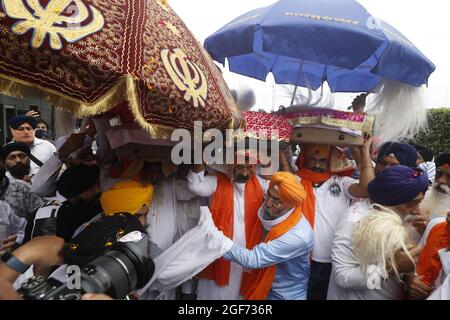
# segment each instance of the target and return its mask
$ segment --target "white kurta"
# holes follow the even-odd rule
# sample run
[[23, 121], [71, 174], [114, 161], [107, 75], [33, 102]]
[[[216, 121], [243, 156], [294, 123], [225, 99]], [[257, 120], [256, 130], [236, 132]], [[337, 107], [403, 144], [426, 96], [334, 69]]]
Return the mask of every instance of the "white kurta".
[[365, 200], [354, 204], [349, 208], [336, 228], [332, 251], [332, 271], [329, 284], [327, 300], [394, 300], [403, 299], [404, 295], [403, 285], [393, 278], [384, 281], [374, 268], [363, 274], [358, 260], [354, 253], [352, 245], [352, 236], [354, 228], [360, 220], [367, 215], [367, 211], [371, 205], [370, 200]]
[[[180, 188], [179, 185], [180, 181], [173, 179], [166, 179], [159, 185], [154, 185], [154, 192], [150, 208], [148, 212], [147, 221], [147, 230], [150, 236], [150, 240], [157, 244], [160, 249], [165, 250], [173, 244], [179, 236], [179, 229], [185, 229], [188, 227], [180, 223], [180, 215], [182, 214], [183, 206], [180, 206], [180, 200], [187, 201], [195, 199], [197, 196], [186, 188]], [[193, 227], [199, 222], [197, 217], [197, 221], [190, 226]], [[197, 216], [199, 218], [199, 206]]]
[[[224, 287], [218, 286], [213, 280], [203, 279], [199, 279], [197, 291], [197, 300], [237, 300], [241, 299], [240, 290], [241, 283], [244, 269], [238, 264], [231, 262], [229, 285]], [[245, 227], [245, 208], [244, 204], [245, 184], [239, 183], [233, 183], [234, 197], [234, 211], [233, 242], [241, 246], [246, 247]], [[211, 197], [217, 188], [217, 176], [205, 176], [203, 172], [196, 174], [191, 171], [188, 175], [188, 188], [199, 196], [204, 197]], [[267, 189], [268, 183], [258, 177], [264, 193]]]
[[437, 288], [431, 295], [427, 300], [450, 300], [450, 251], [447, 251], [447, 249], [440, 249], [439, 254], [443, 268], [439, 277], [439, 284], [437, 280], [435, 284]]
[[[179, 199], [186, 201], [197, 196], [186, 189], [188, 188], [177, 188], [177, 183], [175, 179], [166, 179], [159, 185], [154, 185], [154, 190], [153, 197], [147, 218], [147, 231], [150, 237], [150, 240], [156, 244], [160, 249], [164, 251], [170, 247], [176, 240], [179, 234], [178, 229], [182, 227], [179, 223], [181, 212], [179, 212]], [[169, 300], [175, 299], [175, 290], [172, 290], [161, 295], [158, 295], [158, 299]], [[157, 298], [148, 294], [147, 299]]]

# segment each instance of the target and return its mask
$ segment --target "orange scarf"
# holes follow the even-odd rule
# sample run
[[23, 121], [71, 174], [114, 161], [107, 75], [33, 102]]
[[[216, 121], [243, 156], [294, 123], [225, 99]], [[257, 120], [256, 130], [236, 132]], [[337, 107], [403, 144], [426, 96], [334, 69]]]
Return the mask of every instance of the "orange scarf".
[[301, 177], [301, 183], [305, 190], [307, 196], [303, 204], [303, 213], [305, 217], [309, 222], [312, 228], [314, 228], [315, 214], [315, 197], [313, 188], [313, 184], [317, 184], [322, 183], [326, 181], [332, 177], [331, 173], [316, 173], [308, 169], [302, 168], [298, 170], [297, 175]]
[[[244, 278], [241, 288], [241, 293], [245, 300], [266, 300], [269, 293], [276, 274], [276, 265], [274, 265], [263, 269], [255, 270], [249, 273], [247, 277]], [[266, 237], [264, 242], [266, 243], [280, 237], [287, 232], [299, 222], [302, 216], [301, 210], [301, 206], [298, 206], [285, 221], [284, 221], [272, 228]], [[256, 232], [252, 234], [253, 240], [259, 242], [261, 235]]]
[[448, 248], [450, 244], [450, 234], [447, 221], [434, 226], [428, 237], [426, 246], [424, 248], [421, 253], [417, 267], [417, 273], [419, 276], [423, 276], [422, 281], [429, 286], [433, 285], [441, 270], [442, 266], [438, 251], [444, 248]]
[[[213, 220], [217, 228], [225, 234], [228, 238], [233, 239], [234, 233], [234, 195], [233, 184], [225, 174], [217, 174], [217, 187], [212, 199], [210, 207]], [[251, 249], [260, 242], [262, 231], [262, 226], [258, 216], [258, 212], [263, 202], [264, 198], [263, 191], [257, 178], [254, 174], [247, 182], [245, 186], [244, 199], [245, 212], [244, 212], [246, 239], [246, 245], [247, 249]], [[200, 277], [212, 280], [219, 286], [226, 286], [229, 284], [230, 266], [230, 262], [222, 258], [215, 261], [202, 271]], [[261, 235], [256, 239], [252, 239], [252, 231]]]

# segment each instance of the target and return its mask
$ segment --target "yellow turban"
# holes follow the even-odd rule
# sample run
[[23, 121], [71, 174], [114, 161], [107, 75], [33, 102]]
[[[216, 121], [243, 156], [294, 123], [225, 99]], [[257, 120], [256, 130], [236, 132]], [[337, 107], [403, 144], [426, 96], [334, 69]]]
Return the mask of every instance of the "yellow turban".
[[329, 158], [331, 154], [331, 150], [330, 146], [326, 145], [314, 144], [308, 144], [306, 145], [305, 146], [306, 155], [306, 159], [310, 158], [313, 155], [317, 153], [324, 158]]
[[295, 207], [301, 204], [306, 198], [306, 193], [303, 187], [300, 182], [296, 176], [290, 173], [286, 172], [279, 172], [272, 176], [269, 187], [277, 186], [280, 196], [281, 200], [290, 206]]
[[153, 195], [153, 185], [144, 185], [135, 181], [124, 181], [118, 183], [109, 190], [103, 193], [102, 194], [100, 200], [103, 210], [106, 215], [112, 215], [125, 212], [135, 214], [145, 205], [150, 206]]

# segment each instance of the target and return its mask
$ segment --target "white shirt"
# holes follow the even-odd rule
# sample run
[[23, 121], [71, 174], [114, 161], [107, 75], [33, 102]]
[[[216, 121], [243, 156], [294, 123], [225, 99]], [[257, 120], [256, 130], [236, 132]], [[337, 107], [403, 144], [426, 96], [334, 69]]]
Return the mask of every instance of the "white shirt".
[[314, 228], [315, 242], [311, 260], [322, 263], [331, 263], [331, 254], [335, 229], [337, 225], [344, 215], [350, 205], [350, 201], [354, 198], [348, 192], [350, 186], [358, 182], [357, 180], [347, 177], [340, 177], [334, 176], [317, 188], [313, 188], [315, 196], [315, 213]]
[[437, 290], [433, 292], [429, 298], [426, 300], [450, 300], [450, 276], [449, 274], [443, 283]]
[[354, 253], [352, 245], [352, 237], [354, 229], [358, 222], [367, 215], [367, 211], [371, 205], [370, 200], [364, 200], [353, 204], [342, 217], [342, 221], [337, 225], [332, 252], [332, 269], [328, 291], [327, 300], [396, 300], [403, 299], [404, 295], [404, 288], [402, 284], [393, 278], [384, 281], [377, 272], [375, 267], [363, 273], [358, 260]]
[[[218, 258], [224, 255], [232, 247], [233, 242], [222, 234], [214, 224], [210, 211], [207, 207], [202, 207], [198, 209], [201, 211], [198, 224], [194, 228], [190, 230], [168, 249], [154, 259], [155, 267], [155, 271], [150, 282], [139, 292], [156, 291], [164, 292], [174, 288], [188, 279], [190, 279]], [[140, 299], [147, 299], [146, 292]]]
[[[240, 289], [243, 272], [243, 267], [231, 261], [229, 282], [228, 286], [222, 287], [218, 286], [213, 280], [203, 279], [199, 279], [198, 283], [197, 296], [197, 300], [237, 300], [241, 299], [240, 293]], [[245, 208], [244, 204], [245, 184], [239, 183], [233, 183], [234, 199], [234, 218], [233, 235], [232, 239], [235, 244], [246, 247], [245, 226]], [[189, 190], [201, 197], [211, 197], [216, 190], [217, 186], [217, 176], [205, 176], [203, 172], [197, 173], [190, 171], [187, 177]], [[268, 190], [268, 182], [258, 177], [260, 183], [264, 193]]]
[[186, 201], [195, 198], [196, 195], [185, 188], [177, 188], [177, 180], [173, 179], [166, 179], [159, 185], [154, 185], [154, 190], [151, 205], [148, 212], [147, 221], [148, 226], [147, 230], [150, 236], [150, 240], [157, 244], [160, 249], [165, 250], [171, 246], [175, 241], [178, 235], [179, 211], [179, 199]]
[[0, 243], [4, 240], [13, 235], [17, 235], [17, 238], [15, 242], [21, 244], [24, 238], [26, 225], [27, 223], [26, 219], [17, 216], [6, 202], [0, 200]]
[[427, 300], [450, 300], [450, 252], [445, 249], [440, 249], [439, 254], [443, 269], [440, 275], [440, 284], [437, 285], [438, 288], [431, 295]]
[[[41, 139], [35, 138], [30, 148], [31, 154], [43, 163], [44, 163], [56, 152], [56, 148], [54, 145], [47, 141]], [[39, 171], [40, 167], [32, 161], [31, 162], [31, 170], [30, 174], [33, 175], [37, 173]]]
[[419, 164], [419, 166], [418, 167], [428, 174], [429, 181], [434, 182], [435, 180], [436, 170], [436, 166], [434, 162], [426, 162]]
[[175, 191], [178, 199], [177, 204], [177, 239], [178, 239], [198, 224], [200, 216], [200, 207], [208, 205], [208, 199], [195, 196], [196, 197], [192, 198], [192, 193], [188, 191], [187, 180], [183, 180], [175, 179]]

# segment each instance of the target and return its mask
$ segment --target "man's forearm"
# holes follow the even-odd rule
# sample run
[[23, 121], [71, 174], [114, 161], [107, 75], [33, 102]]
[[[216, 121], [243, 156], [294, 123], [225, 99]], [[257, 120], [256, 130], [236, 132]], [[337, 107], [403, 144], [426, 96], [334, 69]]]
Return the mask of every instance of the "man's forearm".
[[360, 184], [360, 188], [368, 197], [368, 190], [367, 192], [369, 182], [373, 180], [375, 178], [374, 167], [370, 155], [370, 149], [365, 147], [363, 148], [362, 149], [362, 154], [360, 170], [361, 170], [360, 179], [359, 186]]
[[369, 147], [365, 145], [362, 149], [361, 155], [362, 155], [360, 167], [360, 178], [358, 183], [350, 187], [349, 192], [353, 197], [358, 198], [368, 198], [368, 186], [369, 182], [375, 178], [374, 170], [374, 166], [370, 157]]
[[1, 278], [0, 279], [0, 300], [22, 300], [22, 298], [14, 289], [11, 283]]

